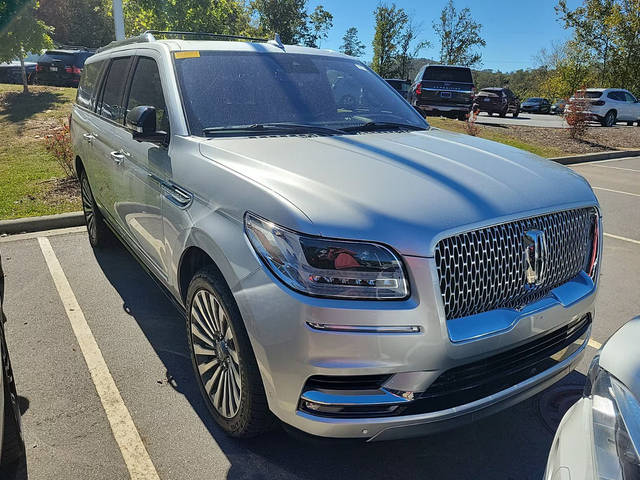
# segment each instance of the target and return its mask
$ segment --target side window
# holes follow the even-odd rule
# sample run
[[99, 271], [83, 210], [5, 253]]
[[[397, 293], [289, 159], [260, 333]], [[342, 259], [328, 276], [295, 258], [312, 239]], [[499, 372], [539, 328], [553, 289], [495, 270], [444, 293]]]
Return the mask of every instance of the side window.
[[609, 92], [608, 94], [608, 98], [617, 101], [625, 101], [624, 97], [625, 96], [621, 95], [621, 92], [615, 91], [613, 92]]
[[631, 103], [635, 103], [636, 101], [635, 97], [629, 93], [628, 92], [624, 92], [625, 98], [627, 102]]
[[157, 64], [153, 59], [146, 57], [140, 57], [137, 64], [131, 85], [126, 112], [127, 114], [134, 108], [141, 105], [155, 107], [156, 111], [156, 126], [159, 131], [169, 132], [169, 121], [158, 68]]
[[118, 123], [123, 123], [124, 117], [124, 110], [122, 107], [122, 100], [124, 87], [126, 83], [130, 60], [130, 57], [114, 59], [111, 63], [104, 85], [102, 93], [102, 98], [98, 105], [97, 112], [103, 117]]
[[92, 100], [97, 86], [99, 75], [103, 65], [103, 60], [86, 65], [81, 78], [77, 93], [76, 102], [77, 104], [86, 108], [92, 108]]
[[425, 67], [423, 66], [419, 71], [415, 78], [414, 83], [416, 83], [422, 80], [423, 74], [424, 76]]

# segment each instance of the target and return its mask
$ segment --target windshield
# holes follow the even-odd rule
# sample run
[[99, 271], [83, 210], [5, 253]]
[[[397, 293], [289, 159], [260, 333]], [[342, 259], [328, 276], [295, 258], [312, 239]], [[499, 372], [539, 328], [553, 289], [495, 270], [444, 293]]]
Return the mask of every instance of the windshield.
[[534, 97], [533, 98], [529, 98], [524, 102], [527, 103], [540, 103], [544, 100], [542, 98]]
[[357, 60], [316, 55], [276, 53], [202, 51], [187, 58], [175, 58], [176, 69], [187, 119], [192, 135], [203, 135], [203, 129], [261, 124], [292, 123], [337, 129], [362, 126], [373, 123], [391, 122], [426, 129], [427, 123], [392, 87]]

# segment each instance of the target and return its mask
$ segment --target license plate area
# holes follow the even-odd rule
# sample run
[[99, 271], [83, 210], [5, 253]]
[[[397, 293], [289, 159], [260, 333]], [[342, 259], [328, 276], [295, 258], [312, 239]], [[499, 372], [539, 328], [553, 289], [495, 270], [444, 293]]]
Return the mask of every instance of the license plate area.
[[452, 97], [452, 93], [447, 91], [443, 91], [439, 93], [442, 98], [450, 98]]
[[50, 68], [49, 66], [49, 70], [52, 72], [57, 72], [58, 70], [58, 68], [56, 67], [51, 66]]

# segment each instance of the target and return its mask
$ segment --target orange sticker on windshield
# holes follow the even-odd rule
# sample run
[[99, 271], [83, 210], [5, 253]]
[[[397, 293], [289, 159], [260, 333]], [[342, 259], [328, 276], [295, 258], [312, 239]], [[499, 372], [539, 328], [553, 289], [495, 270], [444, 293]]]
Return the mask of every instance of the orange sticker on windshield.
[[199, 58], [200, 56], [199, 51], [181, 51], [179, 52], [175, 52], [174, 56], [175, 56], [176, 59], [193, 58]]

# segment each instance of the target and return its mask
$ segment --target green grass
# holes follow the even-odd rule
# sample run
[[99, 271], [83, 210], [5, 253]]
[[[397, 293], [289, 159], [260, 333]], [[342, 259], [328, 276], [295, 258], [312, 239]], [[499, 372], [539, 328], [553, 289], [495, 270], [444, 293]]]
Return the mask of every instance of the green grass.
[[21, 85], [0, 85], [0, 219], [5, 219], [61, 213], [80, 209], [80, 203], [76, 195], [61, 190], [52, 179], [61, 178], [64, 174], [53, 156], [47, 152], [43, 138], [68, 117], [72, 102], [75, 97], [75, 89], [30, 86], [31, 94], [23, 95]]
[[[537, 143], [527, 142], [514, 136], [504, 133], [496, 132], [482, 126], [478, 126], [479, 130], [478, 137], [512, 146], [535, 154], [547, 158], [559, 157], [567, 154], [560, 149], [547, 145], [542, 145]], [[464, 123], [456, 120], [436, 117], [428, 117], [427, 120], [429, 124], [435, 127], [461, 133], [465, 133]]]

